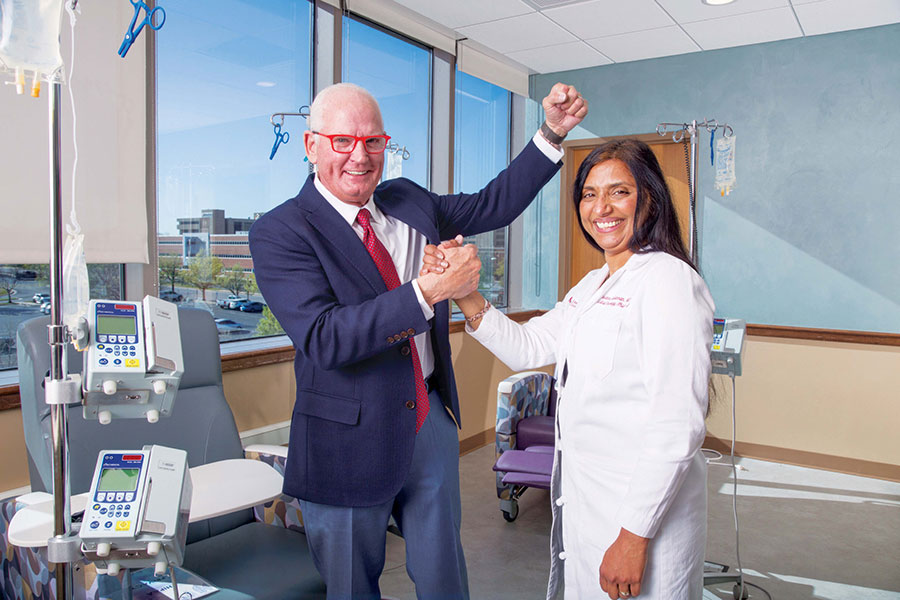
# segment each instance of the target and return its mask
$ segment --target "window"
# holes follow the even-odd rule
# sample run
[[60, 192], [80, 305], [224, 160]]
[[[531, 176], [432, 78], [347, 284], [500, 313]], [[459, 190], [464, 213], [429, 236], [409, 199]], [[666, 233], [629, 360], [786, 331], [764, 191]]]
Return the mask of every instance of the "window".
[[399, 152], [388, 150], [385, 159], [384, 179], [402, 176], [408, 178], [425, 187], [429, 186], [431, 113], [430, 97], [431, 83], [431, 52], [423, 47], [386, 31], [350, 17], [343, 17], [342, 80], [362, 86], [374, 95], [380, 106], [386, 132], [401, 151], [406, 148], [409, 158], [404, 160]]
[[247, 233], [258, 216], [299, 192], [307, 176], [302, 138], [307, 123], [300, 117], [286, 117], [281, 132], [291, 135], [269, 160], [276, 136], [268, 117], [275, 112], [292, 113], [311, 103], [312, 3], [308, 0], [282, 0], [253, 3], [236, 0], [169, 0], [166, 28], [157, 38], [157, 170], [160, 288], [173, 298], [205, 308], [218, 319], [220, 339], [225, 341], [278, 333], [280, 328], [265, 308], [254, 305], [251, 311], [238, 310], [241, 303], [228, 302], [230, 295], [262, 303], [252, 275]]
[[[561, 176], [558, 172], [543, 189], [522, 216], [522, 260], [521, 283], [521, 306], [533, 309], [551, 310], [557, 301], [558, 282], [560, 189]], [[526, 98], [525, 103], [525, 131], [531, 133], [537, 130], [545, 118], [540, 103]]]
[[[50, 295], [49, 266], [45, 264], [26, 264], [24, 265], [0, 265], [0, 371], [17, 368], [16, 332], [19, 324], [23, 322], [50, 312]], [[123, 289], [122, 266], [117, 264], [89, 264], [88, 269], [91, 298], [120, 299], [124, 296]]]
[[[508, 165], [510, 149], [510, 93], [504, 89], [457, 70], [456, 76], [455, 109], [454, 190], [458, 192], [473, 192], [479, 190]], [[508, 227], [470, 237], [465, 241], [477, 244], [482, 264], [479, 291], [496, 307], [508, 307]]]

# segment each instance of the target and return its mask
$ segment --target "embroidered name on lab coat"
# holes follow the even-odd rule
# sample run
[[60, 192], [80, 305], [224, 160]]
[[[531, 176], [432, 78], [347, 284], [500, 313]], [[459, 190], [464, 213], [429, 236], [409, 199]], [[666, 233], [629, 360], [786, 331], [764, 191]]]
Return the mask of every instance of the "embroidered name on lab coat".
[[631, 301], [630, 297], [627, 298], [618, 296], [605, 296], [600, 298], [597, 303], [601, 305], [614, 307], [619, 308], [628, 308]]

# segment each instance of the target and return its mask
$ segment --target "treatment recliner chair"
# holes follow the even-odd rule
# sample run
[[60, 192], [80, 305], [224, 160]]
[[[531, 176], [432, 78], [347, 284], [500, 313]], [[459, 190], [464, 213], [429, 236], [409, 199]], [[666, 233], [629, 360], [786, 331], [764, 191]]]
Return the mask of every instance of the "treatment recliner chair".
[[[109, 425], [83, 419], [78, 405], [68, 411], [70, 485], [72, 494], [88, 491], [96, 460], [99, 450], [139, 448], [151, 443], [184, 449], [191, 467], [221, 460], [245, 457], [235, 422], [223, 392], [218, 334], [211, 315], [206, 311], [180, 308], [179, 313], [185, 369], [171, 415], [152, 425], [139, 419], [115, 420]], [[288, 598], [325, 598], [325, 586], [314, 566], [303, 530], [297, 500], [283, 495], [269, 504], [190, 524], [183, 568], [196, 573], [218, 587], [260, 600], [280, 600]], [[52, 491], [49, 410], [44, 401], [42, 383], [50, 365], [47, 330], [50, 318], [42, 317], [21, 324], [18, 331], [20, 393], [32, 491]], [[14, 600], [55, 598], [54, 573], [47, 568], [46, 551], [10, 547], [5, 536], [9, 523], [19, 506], [13, 499], [0, 502], [0, 562], [0, 598]], [[117, 581], [108, 576], [98, 577], [92, 565], [82, 563], [75, 568], [77, 600], [114, 598]], [[283, 474], [284, 457], [249, 451], [246, 457], [262, 459]], [[81, 355], [69, 347], [69, 373], [81, 372]]]
[[534, 371], [516, 374], [500, 382], [498, 386], [498, 401], [495, 446], [496, 462], [493, 469], [496, 473], [496, 483], [501, 512], [507, 521], [512, 522], [518, 515], [518, 499], [528, 487], [549, 489], [555, 443], [554, 428], [556, 397], [553, 376], [543, 372]]

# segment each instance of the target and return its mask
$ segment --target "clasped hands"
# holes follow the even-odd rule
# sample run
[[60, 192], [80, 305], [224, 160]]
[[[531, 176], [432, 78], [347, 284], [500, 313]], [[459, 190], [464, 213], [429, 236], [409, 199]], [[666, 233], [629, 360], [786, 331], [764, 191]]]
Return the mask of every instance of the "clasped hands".
[[417, 282], [426, 302], [431, 305], [444, 300], [461, 298], [477, 291], [481, 264], [476, 245], [472, 244], [464, 244], [462, 236], [457, 236], [455, 239], [443, 242], [438, 246], [426, 245], [423, 263]]

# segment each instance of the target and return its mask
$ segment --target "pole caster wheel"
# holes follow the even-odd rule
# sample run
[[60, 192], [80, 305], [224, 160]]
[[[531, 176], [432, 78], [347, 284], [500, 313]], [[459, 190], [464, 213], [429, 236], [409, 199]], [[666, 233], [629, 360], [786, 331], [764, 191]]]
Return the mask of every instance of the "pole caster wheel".
[[743, 590], [743, 594], [741, 594], [741, 583], [736, 583], [733, 588], [733, 598], [736, 600], [747, 600], [749, 597], [749, 587], [744, 583]]

